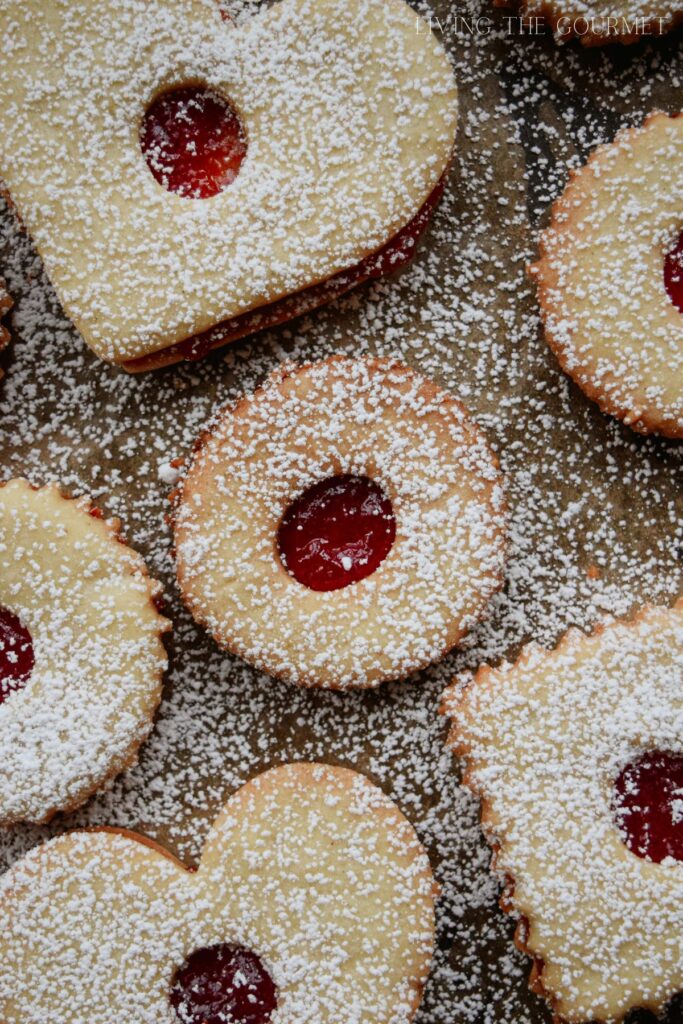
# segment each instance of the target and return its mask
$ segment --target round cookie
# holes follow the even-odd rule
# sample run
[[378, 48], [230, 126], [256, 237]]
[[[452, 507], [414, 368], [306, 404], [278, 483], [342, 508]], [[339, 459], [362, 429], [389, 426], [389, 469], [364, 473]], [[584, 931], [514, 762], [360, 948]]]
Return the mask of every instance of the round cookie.
[[618, 417], [641, 433], [657, 432], [670, 437], [683, 437], [683, 313], [667, 292], [664, 267], [667, 256], [676, 247], [683, 227], [680, 197], [683, 192], [683, 116], [651, 115], [640, 128], [623, 130], [611, 144], [598, 147], [585, 166], [573, 175], [564, 193], [553, 206], [551, 222], [540, 238], [540, 258], [530, 271], [538, 286], [538, 295], [548, 343], [557, 356], [563, 369], [602, 410]]
[[[174, 525], [178, 578], [182, 596], [194, 617], [208, 628], [218, 643], [270, 674], [301, 685], [335, 688], [369, 687], [420, 669], [452, 648], [478, 620], [503, 578], [506, 517], [501, 475], [484, 438], [459, 401], [406, 366], [389, 360], [333, 358], [314, 364], [289, 368], [272, 376], [258, 391], [220, 412], [196, 448], [176, 498]], [[396, 539], [375, 571], [350, 585], [324, 591], [303, 584], [285, 567], [277, 539], [297, 499], [327, 481], [366, 481], [392, 509]], [[338, 571], [354, 561], [351, 545], [341, 557]], [[354, 530], [354, 515], [343, 520], [344, 529]]]
[[521, 916], [516, 941], [534, 960], [531, 987], [547, 998], [560, 1021], [621, 1021], [632, 1007], [644, 1007], [658, 1014], [683, 985], [683, 729], [683, 599], [670, 610], [656, 606], [642, 610], [631, 621], [603, 624], [590, 636], [571, 629], [552, 652], [531, 644], [514, 665], [481, 668], [468, 686], [456, 682], [445, 695], [444, 711], [453, 719], [449, 745], [466, 760], [465, 784], [482, 799], [482, 826], [493, 847], [496, 872], [508, 882], [502, 907]]
[[170, 627], [154, 605], [160, 587], [148, 577], [142, 558], [120, 541], [118, 521], [104, 521], [86, 500], [67, 500], [54, 485], [35, 490], [25, 480], [14, 480], [0, 486], [0, 824], [22, 821], [45, 822], [57, 811], [70, 811], [82, 803], [100, 786], [134, 762], [139, 747], [149, 733], [160, 696], [161, 677], [167, 661], [160, 635]]
[[[197, 871], [190, 871], [159, 847], [132, 834], [102, 830], [70, 833], [34, 849], [0, 880], [0, 1018], [4, 1024], [180, 1024], [206, 1019], [191, 1012], [192, 1002], [203, 994], [178, 991], [186, 966], [220, 947], [239, 948], [262, 983], [256, 995], [276, 1000], [277, 1010], [249, 1016], [249, 1022], [272, 1020], [273, 1024], [334, 1024], [371, 1021], [375, 1024], [409, 1024], [418, 1006], [433, 950], [435, 887], [427, 857], [412, 828], [392, 801], [362, 776], [343, 768], [300, 763], [273, 769], [244, 786], [230, 800], [208, 836]], [[211, 1020], [233, 1019], [219, 1012], [217, 999]]]

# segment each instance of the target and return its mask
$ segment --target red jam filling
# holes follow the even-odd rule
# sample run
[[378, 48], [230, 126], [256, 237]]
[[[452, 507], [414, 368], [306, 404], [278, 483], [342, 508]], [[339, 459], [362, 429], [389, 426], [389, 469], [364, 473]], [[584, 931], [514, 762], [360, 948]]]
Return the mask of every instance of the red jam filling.
[[683, 861], [683, 755], [660, 751], [653, 751], [628, 764], [615, 782], [616, 800], [616, 817], [626, 845], [635, 854], [658, 863], [668, 857]]
[[666, 254], [664, 264], [664, 280], [666, 289], [673, 304], [683, 313], [683, 230], [682, 230], [674, 247]]
[[396, 527], [391, 502], [377, 483], [365, 477], [350, 475], [341, 475], [322, 480], [304, 491], [287, 510], [278, 530], [278, 543], [281, 559], [288, 571], [302, 584], [315, 591], [330, 591], [340, 589], [365, 578], [373, 573], [387, 556], [395, 539]]
[[11, 694], [22, 688], [29, 678], [34, 666], [34, 654], [32, 637], [29, 631], [15, 614], [4, 607], [0, 607], [0, 703], [4, 702]]
[[188, 198], [209, 198], [221, 192], [235, 180], [246, 152], [246, 138], [238, 115], [223, 98], [203, 87], [186, 86], [161, 94], [150, 106], [143, 121], [140, 136], [141, 147], [151, 171], [158, 183], [170, 191]]
[[173, 981], [170, 1000], [181, 1024], [268, 1024], [277, 1004], [276, 988], [269, 974], [256, 954], [245, 948], [223, 944], [196, 950], [177, 972]]

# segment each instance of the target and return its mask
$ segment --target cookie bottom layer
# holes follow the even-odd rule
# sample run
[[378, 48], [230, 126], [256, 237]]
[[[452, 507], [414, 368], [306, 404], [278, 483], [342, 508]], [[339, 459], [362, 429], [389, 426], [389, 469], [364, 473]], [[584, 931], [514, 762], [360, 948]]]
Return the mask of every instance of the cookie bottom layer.
[[183, 361], [198, 361], [214, 350], [258, 331], [274, 327], [319, 308], [369, 280], [385, 276], [403, 267], [412, 260], [418, 242], [426, 230], [445, 188], [445, 174], [415, 217], [396, 235], [377, 251], [368, 255], [356, 265], [308, 288], [222, 322], [200, 334], [192, 336], [169, 347], [139, 358], [125, 361], [121, 364], [129, 373], [141, 373]]

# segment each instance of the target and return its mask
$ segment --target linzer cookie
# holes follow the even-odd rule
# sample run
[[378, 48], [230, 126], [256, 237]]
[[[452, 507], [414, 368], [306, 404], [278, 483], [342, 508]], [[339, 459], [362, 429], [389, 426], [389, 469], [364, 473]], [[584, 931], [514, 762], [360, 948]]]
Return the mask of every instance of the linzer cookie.
[[562, 197], [553, 205], [551, 223], [541, 236], [539, 261], [530, 269], [536, 281], [546, 337], [563, 368], [599, 407], [643, 433], [656, 432], [671, 437], [683, 437], [683, 136], [683, 116], [651, 115], [640, 128], [623, 130], [611, 144], [598, 147], [585, 166], [573, 175]]
[[176, 498], [174, 522], [178, 578], [183, 598], [196, 619], [207, 627], [219, 644], [272, 675], [303, 685], [342, 688], [372, 686], [422, 668], [457, 644], [482, 615], [503, 579], [506, 518], [501, 474], [484, 437], [456, 398], [402, 364], [388, 360], [333, 358], [316, 364], [285, 368], [254, 393], [220, 412], [199, 442]]
[[390, 271], [408, 260], [437, 200], [454, 145], [457, 91], [446, 52], [403, 0], [281, 0], [238, 25], [223, 18], [216, 0], [75, 0], [72, 4], [28, 0], [0, 4], [0, 30], [4, 44], [0, 105], [0, 170], [69, 316], [98, 355], [135, 371], [200, 355], [215, 346], [319, 305], [364, 279]]
[[427, 857], [414, 832], [393, 802], [361, 775], [342, 768], [300, 763], [279, 767], [257, 778], [234, 794], [210, 832], [197, 870], [190, 871], [158, 846], [130, 833], [105, 829], [67, 834], [32, 851], [0, 880], [0, 1019], [6, 1024], [216, 1024], [238, 1020], [242, 1024], [339, 1024], [353, 1021], [380, 1024], [409, 1024], [419, 1004], [433, 949], [435, 887]]
[[482, 799], [482, 826], [494, 849], [495, 870], [508, 882], [503, 906], [521, 916], [516, 941], [534, 960], [531, 987], [547, 998], [561, 1021], [621, 1021], [632, 1007], [644, 1007], [658, 1014], [683, 984], [683, 600], [672, 609], [646, 608], [629, 621], [602, 625], [590, 636], [571, 629], [552, 652], [529, 645], [515, 664], [481, 668], [469, 686], [455, 684], [445, 695], [445, 711], [452, 719], [450, 746], [466, 760], [465, 784]]
[[0, 824], [47, 821], [56, 811], [69, 811], [81, 804], [100, 786], [134, 762], [140, 745], [150, 732], [167, 658], [159, 635], [170, 626], [154, 606], [159, 587], [149, 579], [142, 559], [120, 540], [117, 521], [104, 521], [86, 500], [66, 500], [54, 485], [37, 490], [21, 479], [0, 486]]

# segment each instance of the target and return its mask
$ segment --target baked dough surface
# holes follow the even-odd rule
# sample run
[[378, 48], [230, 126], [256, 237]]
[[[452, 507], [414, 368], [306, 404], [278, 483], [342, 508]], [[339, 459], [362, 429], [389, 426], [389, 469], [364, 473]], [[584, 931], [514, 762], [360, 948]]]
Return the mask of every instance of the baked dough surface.
[[[452, 70], [443, 48], [403, 0], [283, 0], [238, 26], [222, 21], [217, 0], [71, 0], [0, 0], [0, 36], [3, 40], [3, 71], [0, 81], [0, 170], [65, 308], [96, 354], [119, 363], [155, 352], [239, 314], [326, 279], [374, 252], [415, 216], [440, 179], [451, 157], [455, 131], [456, 91]], [[228, 97], [238, 111], [248, 138], [248, 152], [235, 183], [214, 198], [195, 201], [169, 192], [155, 181], [140, 149], [139, 128], [147, 107], [162, 90], [185, 83], [203, 83]]]
[[161, 679], [167, 660], [160, 634], [171, 627], [153, 604], [160, 587], [149, 578], [142, 558], [120, 540], [117, 522], [94, 517], [88, 500], [66, 500], [54, 485], [35, 490], [25, 480], [14, 480], [0, 486], [0, 605], [16, 614], [32, 635], [35, 664], [27, 683], [0, 704], [0, 825], [23, 820], [45, 822], [57, 811], [73, 810], [105, 782], [134, 763], [139, 746], [148, 736], [161, 692]]
[[[490, 598], [502, 584], [505, 549], [506, 516], [501, 474], [486, 441], [459, 401], [404, 365], [390, 360], [331, 358], [316, 364], [286, 368], [253, 394], [220, 412], [201, 440], [180, 489], [174, 518], [179, 589], [191, 612], [222, 645], [268, 673], [299, 684], [335, 688], [368, 687], [421, 669], [457, 644], [482, 615]], [[397, 534], [390, 552], [372, 575], [343, 589], [326, 592], [309, 590], [286, 571], [277, 551], [277, 528], [287, 508], [304, 490], [321, 479], [347, 473], [375, 479], [392, 502]]]
[[683, 437], [683, 315], [671, 301], [664, 284], [664, 259], [683, 229], [683, 116], [651, 115], [640, 128], [622, 130], [611, 144], [598, 147], [584, 167], [573, 174], [564, 194], [554, 203], [551, 222], [540, 239], [540, 259], [530, 270], [538, 285], [538, 294], [548, 342], [564, 369], [591, 399], [638, 431], [661, 433], [670, 437]]
[[413, 830], [392, 801], [362, 776], [343, 768], [301, 763], [277, 768], [256, 778], [233, 796], [211, 830], [197, 872], [191, 872], [155, 845], [116, 831], [72, 832], [33, 850], [0, 881], [0, 1020], [11, 1024], [179, 1024], [168, 998], [175, 971], [195, 949], [225, 942], [247, 946], [260, 956], [278, 988], [278, 1005], [271, 1024], [408, 1024], [417, 1008], [430, 963], [434, 934], [434, 885], [428, 859]]
[[625, 766], [647, 750], [683, 751], [683, 599], [671, 609], [653, 607], [642, 610], [629, 622], [606, 623], [589, 636], [571, 629], [552, 652], [529, 645], [515, 664], [481, 668], [468, 687], [455, 683], [445, 695], [444, 711], [453, 719], [449, 745], [466, 760], [465, 784], [482, 799], [482, 826], [495, 851], [495, 869], [509, 881], [503, 906], [522, 915], [517, 941], [535, 960], [531, 986], [547, 997], [562, 1021], [621, 1021], [631, 1007], [645, 1007], [657, 1013], [683, 986], [683, 863], [669, 859], [657, 864], [633, 854], [623, 841], [613, 818], [613, 783]]

